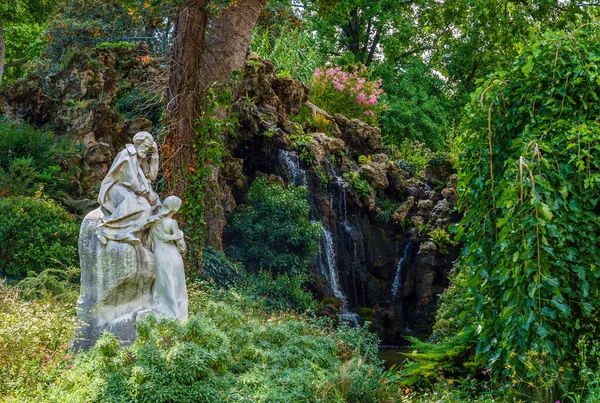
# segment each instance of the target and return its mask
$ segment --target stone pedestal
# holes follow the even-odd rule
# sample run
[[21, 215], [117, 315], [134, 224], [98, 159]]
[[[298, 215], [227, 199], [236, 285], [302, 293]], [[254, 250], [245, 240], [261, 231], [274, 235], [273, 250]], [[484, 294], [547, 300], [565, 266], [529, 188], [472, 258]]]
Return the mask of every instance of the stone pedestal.
[[96, 230], [102, 218], [100, 209], [95, 209], [86, 216], [81, 226], [79, 241], [79, 249], [81, 265], [81, 293], [77, 303], [77, 317], [83, 323], [75, 343], [77, 348], [87, 348], [93, 345], [104, 329], [116, 335], [122, 344], [130, 344], [136, 339], [136, 322], [139, 314], [147, 313], [152, 304], [152, 287], [155, 277], [156, 265], [154, 255], [141, 244], [135, 245], [124, 242], [108, 241], [106, 245], [101, 244], [96, 234]]

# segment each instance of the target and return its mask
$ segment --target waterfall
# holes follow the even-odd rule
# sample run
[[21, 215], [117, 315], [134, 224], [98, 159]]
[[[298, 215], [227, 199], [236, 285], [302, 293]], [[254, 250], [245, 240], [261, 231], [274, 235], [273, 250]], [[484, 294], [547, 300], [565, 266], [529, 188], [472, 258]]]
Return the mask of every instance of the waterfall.
[[286, 178], [297, 186], [303, 185], [307, 185], [307, 178], [305, 170], [301, 169], [299, 160], [298, 155], [294, 152], [280, 149], [278, 155], [279, 160], [283, 167], [284, 167]]
[[330, 194], [330, 207], [334, 210], [334, 191], [337, 192], [337, 198], [336, 202], [338, 205], [339, 212], [342, 214], [342, 219], [345, 223], [347, 216], [347, 191], [350, 185], [343, 177], [338, 174], [334, 167], [332, 167], [332, 172], [335, 179], [332, 184], [333, 191]]
[[326, 228], [324, 228], [324, 236], [320, 244], [319, 253], [319, 261], [322, 274], [329, 279], [329, 284], [334, 296], [342, 301], [342, 311], [338, 315], [340, 320], [348, 323], [354, 327], [358, 327], [358, 314], [347, 311], [347, 299], [340, 287], [338, 280], [338, 275], [335, 257], [335, 251], [332, 233]]
[[322, 273], [329, 278], [329, 283], [330, 287], [333, 292], [335, 297], [343, 301], [344, 306], [343, 307], [345, 311], [346, 298], [339, 286], [337, 277], [338, 275], [335, 260], [335, 252], [333, 242], [333, 238], [331, 232], [324, 227], [324, 235], [322, 244], [320, 248], [320, 255], [324, 250], [325, 259], [324, 263], [327, 268], [327, 273]]
[[408, 256], [408, 254], [412, 245], [410, 241], [405, 246], [402, 257], [398, 260], [395, 277], [392, 286], [392, 294], [395, 301], [398, 296], [398, 294], [402, 287], [402, 270]]

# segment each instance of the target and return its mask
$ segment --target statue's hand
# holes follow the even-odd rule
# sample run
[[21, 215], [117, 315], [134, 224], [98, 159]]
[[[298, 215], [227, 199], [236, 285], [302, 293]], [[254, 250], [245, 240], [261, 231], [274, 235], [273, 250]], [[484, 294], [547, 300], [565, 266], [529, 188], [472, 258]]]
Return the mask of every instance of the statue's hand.
[[158, 147], [156, 142], [153, 142], [152, 147], [153, 154], [156, 155], [158, 154]]

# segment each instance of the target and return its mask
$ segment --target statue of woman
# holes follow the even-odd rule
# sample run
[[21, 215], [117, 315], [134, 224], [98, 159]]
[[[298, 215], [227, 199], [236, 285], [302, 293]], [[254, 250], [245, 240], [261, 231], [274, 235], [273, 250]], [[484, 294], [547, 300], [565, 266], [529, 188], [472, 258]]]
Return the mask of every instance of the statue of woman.
[[188, 302], [183, 261], [182, 256], [186, 251], [183, 232], [179, 230], [177, 222], [172, 217], [179, 210], [182, 200], [175, 196], [171, 196], [166, 198], [158, 214], [150, 218], [149, 222], [152, 248], [156, 261], [156, 276], [153, 288], [153, 296], [152, 309], [156, 314], [168, 316], [180, 320], [186, 320], [188, 316]]
[[[152, 190], [151, 182], [157, 177], [159, 160], [157, 146], [151, 134], [143, 131], [136, 134], [133, 138], [133, 144], [127, 144], [124, 150], [118, 153], [109, 171], [101, 184], [98, 200], [102, 214], [102, 223], [98, 226], [97, 235], [101, 243], [105, 245], [108, 240], [130, 243], [136, 245], [140, 243], [141, 232], [148, 219], [156, 208], [161, 205], [158, 195]], [[151, 156], [149, 163], [147, 156], [150, 151]]]

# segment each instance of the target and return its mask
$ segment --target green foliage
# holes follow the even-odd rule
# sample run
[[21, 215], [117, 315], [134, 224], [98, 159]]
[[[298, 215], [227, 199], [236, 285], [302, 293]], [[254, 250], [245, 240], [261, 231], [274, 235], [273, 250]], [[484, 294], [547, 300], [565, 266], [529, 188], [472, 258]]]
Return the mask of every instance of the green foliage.
[[45, 293], [49, 293], [57, 299], [64, 300], [74, 303], [78, 297], [80, 289], [80, 278], [81, 272], [78, 267], [72, 266], [58, 269], [45, 269], [41, 272], [37, 274], [30, 273], [29, 276], [19, 282], [17, 287], [21, 288], [28, 297], [36, 296], [37, 297], [44, 295]]
[[362, 166], [370, 162], [372, 162], [371, 156], [370, 155], [366, 156], [364, 155], [360, 155], [358, 158], [358, 162], [359, 166]]
[[405, 140], [397, 145], [391, 145], [389, 146], [391, 154], [396, 158], [400, 160], [401, 163], [409, 164], [405, 170], [413, 173], [417, 173], [425, 170], [425, 168], [430, 159], [436, 154], [423, 143], [417, 140], [412, 141], [410, 140]]
[[128, 119], [143, 118], [150, 120], [154, 127], [159, 127], [163, 118], [164, 102], [159, 96], [148, 91], [137, 89], [133, 90], [120, 95], [115, 104], [115, 111]]
[[369, 184], [366, 180], [362, 179], [357, 171], [351, 171], [344, 174], [344, 178], [349, 182], [360, 197], [369, 197], [372, 190]]
[[167, 23], [173, 19], [175, 7], [173, 1], [145, 0], [92, 0], [83, 2], [75, 0], [62, 0], [59, 11], [45, 32], [43, 38], [47, 46], [41, 58], [52, 62], [46, 66], [52, 69], [56, 66], [52, 63], [60, 60], [74, 50], [91, 49], [97, 46], [118, 47], [123, 46], [129, 37], [143, 37], [168, 36], [169, 30], [173, 28]]
[[270, 183], [264, 176], [254, 181], [246, 197], [247, 206], [232, 215], [226, 228], [227, 235], [231, 241], [227, 251], [230, 258], [243, 262], [246, 268], [253, 272], [257, 272], [261, 269], [269, 270], [273, 273], [286, 273], [293, 277], [304, 273], [310, 259], [318, 252], [318, 241], [322, 233], [321, 223], [309, 222], [309, 207], [306, 197], [307, 187], [284, 186]]
[[63, 270], [64, 268], [78, 265], [77, 241], [79, 232], [79, 226], [75, 219], [59, 206], [50, 201], [25, 197], [8, 197], [0, 199], [0, 275], [15, 280], [20, 280], [28, 276], [33, 276], [47, 269]]
[[453, 245], [454, 247], [455, 243], [451, 238], [450, 234], [444, 229], [440, 228], [436, 228], [428, 234], [433, 243], [437, 246], [439, 252], [443, 254], [448, 254], [448, 247]]
[[282, 26], [266, 28], [260, 26], [255, 29], [250, 47], [251, 51], [256, 53], [262, 58], [272, 61], [276, 66], [278, 76], [295, 78], [307, 83], [311, 80], [313, 72], [316, 68], [325, 64], [326, 60], [324, 54], [319, 52], [315, 42], [314, 35], [305, 29], [305, 27], [296, 27], [292, 26], [288, 23], [284, 23]]
[[509, 70], [496, 72], [473, 96], [464, 127], [464, 148], [459, 171], [462, 205], [470, 205], [456, 234], [465, 244], [463, 263], [467, 286], [476, 300], [478, 335], [477, 354], [498, 374], [529, 385], [531, 395], [540, 401], [556, 398], [556, 386], [571, 390], [580, 377], [573, 346], [581, 339], [597, 337], [598, 322], [595, 313], [600, 305], [600, 299], [596, 291], [600, 286], [600, 272], [597, 267], [596, 251], [600, 245], [600, 227], [597, 212], [599, 199], [597, 185], [600, 178], [600, 153], [597, 146], [600, 82], [598, 78], [598, 26], [594, 24], [534, 37]]
[[109, 402], [121, 401], [151, 402], [301, 402], [328, 403], [341, 393], [347, 402], [376, 403], [398, 394], [397, 382], [382, 382], [383, 371], [376, 358], [378, 339], [365, 329], [333, 328], [329, 320], [315, 319], [287, 312], [279, 312], [272, 315], [265, 314], [262, 305], [233, 290], [226, 291], [202, 286], [189, 288], [191, 318], [186, 322], [148, 317], [138, 323], [138, 338], [132, 346], [120, 348], [113, 335], [105, 333], [88, 353], [80, 353], [75, 357], [72, 370], [62, 370], [61, 376], [51, 385], [28, 393], [28, 401]]
[[245, 292], [258, 297], [262, 299], [265, 308], [271, 311], [278, 310], [284, 311], [290, 308], [299, 312], [309, 311], [312, 312], [316, 311], [317, 303], [314, 299], [311, 293], [304, 288], [306, 277], [302, 275], [290, 276], [286, 273], [274, 276], [268, 271], [262, 270], [256, 275], [248, 276], [247, 285], [243, 288]]
[[[10, 394], [31, 393], [38, 388], [51, 382], [60, 372], [65, 371], [70, 364], [72, 354], [66, 350], [69, 342], [75, 334], [76, 322], [73, 313], [74, 304], [58, 301], [48, 295], [44, 294], [39, 298], [27, 301], [23, 300], [18, 288], [9, 286], [0, 280], [0, 348], [0, 375], [2, 379], [0, 383], [0, 396], [10, 396]], [[22, 401], [26, 400], [17, 397], [14, 401]]]
[[[186, 267], [191, 268], [192, 277], [201, 274], [202, 250], [205, 239], [205, 200], [207, 178], [212, 169], [211, 165], [222, 166], [222, 160], [228, 153], [225, 147], [225, 142], [228, 136], [234, 136], [237, 125], [236, 117], [231, 115], [224, 116], [219, 112], [232, 103], [232, 94], [230, 85], [224, 85], [209, 90], [204, 101], [203, 112], [194, 123], [196, 134], [196, 139], [194, 143], [195, 157], [194, 166], [189, 168], [186, 180], [185, 194], [181, 210], [181, 216], [184, 221], [183, 231], [189, 236], [188, 249], [186, 256]], [[176, 145], [171, 145], [170, 152], [176, 152]], [[165, 177], [173, 176], [173, 173], [166, 170]], [[172, 183], [178, 183], [178, 178], [172, 178]]]
[[461, 377], [474, 376], [478, 370], [482, 368], [484, 363], [475, 356], [476, 335], [474, 329], [470, 327], [448, 338], [436, 343], [425, 342], [413, 337], [406, 337], [411, 343], [412, 353], [403, 373], [405, 385], [426, 386], [449, 377]]
[[202, 270], [201, 279], [205, 280], [212, 281], [219, 287], [227, 289], [232, 287], [236, 284], [245, 279], [246, 275], [244, 268], [239, 264], [230, 261], [223, 252], [216, 250], [211, 247], [204, 247], [202, 253]]
[[386, 96], [387, 109], [381, 113], [379, 123], [386, 142], [398, 145], [408, 141], [418, 141], [433, 150], [439, 150], [444, 144], [451, 127], [453, 121], [460, 117], [461, 108], [453, 107], [446, 83], [425, 64], [418, 59], [408, 59], [397, 65], [389, 63], [382, 63], [374, 68], [375, 74], [381, 77]]
[[292, 134], [290, 136], [291, 147], [299, 152], [299, 159], [309, 166], [314, 163], [314, 157], [311, 150], [312, 138], [311, 136], [302, 132], [298, 133]]
[[381, 209], [376, 218], [381, 223], [385, 225], [393, 221], [394, 214], [400, 205], [388, 198], [378, 199], [378, 207]]
[[28, 124], [12, 122], [7, 120], [0, 120], [0, 195], [26, 195], [30, 196], [42, 189], [49, 195], [53, 197], [60, 197], [69, 184], [69, 172], [61, 172], [59, 165], [64, 158], [74, 153], [75, 148], [73, 142], [64, 138], [58, 138], [52, 132], [39, 130]]
[[4, 71], [6, 78], [13, 80], [19, 77], [23, 74], [23, 68], [26, 61], [40, 54], [42, 49], [40, 36], [44, 29], [44, 25], [52, 15], [57, 2], [56, 0], [12, 0], [0, 2], [0, 18], [2, 21], [3, 34], [6, 46], [6, 56], [5, 63], [11, 63], [15, 64]]
[[100, 43], [95, 46], [96, 49], [105, 49], [124, 48], [133, 48], [137, 46], [133, 43], [125, 41], [119, 41], [117, 42], [104, 42]]

